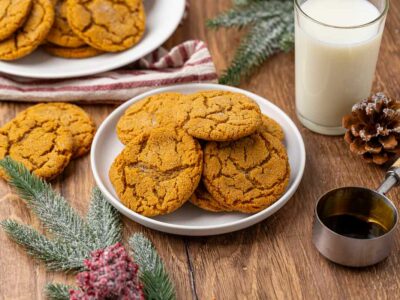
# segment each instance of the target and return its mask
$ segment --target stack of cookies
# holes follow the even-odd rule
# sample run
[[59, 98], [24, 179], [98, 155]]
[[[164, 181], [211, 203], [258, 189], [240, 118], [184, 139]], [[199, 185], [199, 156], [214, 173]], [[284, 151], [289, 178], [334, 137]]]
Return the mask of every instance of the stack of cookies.
[[[84, 110], [75, 105], [64, 103], [49, 103], [35, 105], [20, 113], [13, 119], [0, 128], [0, 160], [8, 156], [21, 163], [38, 176], [48, 180], [52, 179], [61, 173], [66, 167], [72, 159], [82, 156], [89, 152], [96, 128], [94, 123]], [[0, 170], [0, 176], [4, 178], [5, 174]]]
[[176, 93], [166, 93], [154, 95], [137, 102], [127, 109], [117, 124], [117, 136], [126, 147], [116, 158], [110, 169], [109, 176], [120, 199], [131, 210], [146, 216], [153, 216], [171, 213], [188, 201], [201, 208], [213, 212], [233, 211], [252, 213], [262, 210], [274, 203], [284, 192], [288, 184], [290, 171], [286, 150], [282, 142], [284, 135], [280, 125], [268, 117], [261, 114], [259, 106], [245, 95], [224, 91], [205, 91], [187, 95]]
[[41, 0], [5, 0], [0, 2], [0, 60], [14, 60], [25, 56], [29, 54], [42, 44], [45, 51], [53, 55], [68, 58], [82, 58], [94, 56], [106, 52], [114, 52], [126, 50], [136, 44], [144, 34], [145, 28], [145, 14], [142, 0]]

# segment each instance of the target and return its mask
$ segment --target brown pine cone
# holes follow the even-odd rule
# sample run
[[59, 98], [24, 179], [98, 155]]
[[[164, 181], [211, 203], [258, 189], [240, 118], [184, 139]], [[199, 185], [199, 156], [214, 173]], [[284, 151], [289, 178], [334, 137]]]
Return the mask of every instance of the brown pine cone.
[[363, 157], [367, 162], [381, 165], [394, 158], [400, 154], [400, 101], [396, 101], [389, 98], [382, 93], [377, 93], [353, 106], [351, 114], [344, 116], [342, 121], [343, 127], [347, 129], [344, 138], [346, 142], [350, 144], [350, 150], [354, 153]]

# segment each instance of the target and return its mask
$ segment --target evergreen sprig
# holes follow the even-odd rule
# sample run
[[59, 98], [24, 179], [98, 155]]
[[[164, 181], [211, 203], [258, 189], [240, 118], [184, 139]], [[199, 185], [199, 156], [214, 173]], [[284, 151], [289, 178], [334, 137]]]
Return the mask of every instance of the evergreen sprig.
[[221, 14], [215, 18], [207, 21], [207, 27], [215, 29], [222, 27], [235, 27], [240, 29], [246, 26], [250, 29], [241, 42], [237, 50], [229, 68], [225, 70], [219, 81], [223, 84], [238, 85], [241, 79], [247, 77], [268, 58], [274, 54], [283, 51], [288, 51], [292, 49], [294, 45], [294, 31], [293, 0], [236, 0], [234, 8], [226, 12]]
[[69, 300], [70, 298], [69, 291], [77, 288], [75, 287], [58, 283], [51, 283], [46, 285], [45, 289], [45, 293], [48, 299], [55, 300]]
[[129, 244], [133, 252], [134, 261], [139, 265], [139, 276], [144, 285], [144, 291], [147, 299], [156, 300], [176, 300], [176, 295], [175, 288], [170, 278], [160, 257], [151, 242], [146, 237], [139, 233], [135, 233], [129, 240]]
[[44, 262], [49, 269], [60, 271], [80, 271], [84, 268], [83, 260], [88, 257], [92, 251], [112, 245], [121, 240], [121, 226], [118, 212], [106, 201], [101, 193], [97, 188], [93, 188], [92, 199], [87, 221], [80, 217], [65, 199], [51, 188], [50, 184], [32, 174], [21, 164], [8, 157], [0, 161], [0, 166], [8, 175], [9, 183], [13, 186], [17, 193], [27, 204], [41, 221], [52, 238], [51, 239], [31, 228], [10, 220], [3, 221], [1, 225], [11, 238], [26, 248], [29, 254]]

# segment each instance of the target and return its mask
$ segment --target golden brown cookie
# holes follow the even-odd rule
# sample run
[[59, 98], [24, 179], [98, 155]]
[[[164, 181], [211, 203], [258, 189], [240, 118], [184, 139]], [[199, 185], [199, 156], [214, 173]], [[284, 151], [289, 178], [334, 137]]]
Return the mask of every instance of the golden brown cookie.
[[183, 131], [170, 128], [159, 128], [135, 137], [115, 159], [109, 171], [110, 179], [122, 203], [132, 210], [145, 216], [153, 216], [171, 213], [183, 205], [192, 195], [200, 180], [202, 169], [202, 153], [199, 143]]
[[202, 182], [201, 181], [199, 185], [190, 199], [190, 202], [196, 206], [202, 209], [213, 212], [225, 212], [232, 211], [231, 209], [213, 198], [212, 196], [207, 190]]
[[150, 96], [135, 103], [126, 110], [124, 114], [117, 123], [117, 133], [118, 137], [122, 143], [127, 144], [130, 140], [136, 136], [149, 131], [155, 128], [169, 126], [174, 126], [179, 127], [179, 123], [182, 123], [183, 119], [179, 120], [176, 115], [176, 111], [179, 110], [183, 96], [182, 94], [176, 93], [162, 93], [156, 95]]
[[54, 23], [52, 28], [47, 36], [47, 41], [51, 43], [62, 47], [71, 48], [83, 47], [86, 43], [76, 35], [70, 27], [67, 20], [67, 0], [53, 0], [53, 4], [55, 5], [55, 18]]
[[181, 114], [187, 114], [184, 129], [191, 135], [197, 138], [212, 141], [227, 141], [236, 140], [240, 138], [251, 134], [256, 131], [261, 123], [261, 115], [259, 107], [253, 100], [242, 94], [215, 90], [217, 91], [208, 91], [200, 92], [187, 96], [187, 106], [176, 113], [178, 117]]
[[33, 0], [31, 11], [23, 26], [16, 31], [8, 38], [0, 42], [0, 60], [14, 60], [27, 55], [34, 51], [45, 39], [54, 21], [54, 11], [53, 6], [50, 0]]
[[0, 41], [4, 40], [14, 33], [18, 28], [22, 26], [26, 19], [29, 14], [32, 4], [32, 0], [2, 0], [0, 3]]
[[92, 141], [96, 130], [96, 126], [88, 114], [81, 108], [75, 105], [66, 103], [43, 103], [30, 107], [19, 115], [21, 117], [36, 119], [54, 120], [58, 121], [71, 132], [73, 139], [73, 158], [79, 157], [90, 151]]
[[101, 54], [105, 52], [103, 52], [99, 50], [89, 46], [84, 46], [76, 48], [72, 48], [62, 47], [50, 44], [46, 44], [42, 46], [42, 47], [46, 52], [54, 56], [65, 58], [77, 58], [75, 59], [93, 57]]
[[284, 139], [284, 133], [282, 127], [274, 120], [265, 115], [262, 116], [262, 121], [261, 128], [280, 140], [281, 141], [285, 140]]
[[[25, 118], [17, 117], [0, 128], [0, 160], [9, 155], [13, 159], [25, 165], [29, 170], [34, 172], [38, 176], [49, 180], [60, 174], [68, 164], [71, 158], [73, 149], [73, 142], [71, 132], [55, 120], [37, 120], [30, 118]], [[4, 173], [0, 171], [0, 176], [5, 177]]]
[[288, 184], [290, 173], [290, 169], [286, 150], [279, 140], [264, 130], [260, 130], [255, 133], [234, 142], [225, 142], [221, 143], [211, 142], [206, 145], [204, 152], [204, 162], [203, 181], [208, 190], [217, 201], [228, 206], [233, 210], [248, 213], [252, 213], [260, 211], [274, 203], [284, 192]]
[[75, 33], [88, 44], [97, 49], [110, 52], [122, 51], [131, 47], [139, 41], [143, 35], [145, 30], [145, 14], [143, 4], [141, 0], [68, 0], [67, 15], [69, 25]]

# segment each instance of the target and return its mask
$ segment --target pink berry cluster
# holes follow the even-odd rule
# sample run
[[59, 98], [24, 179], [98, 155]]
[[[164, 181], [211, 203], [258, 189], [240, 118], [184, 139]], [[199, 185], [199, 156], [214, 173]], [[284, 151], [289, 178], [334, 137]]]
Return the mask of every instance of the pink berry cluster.
[[131, 300], [140, 300], [144, 299], [143, 287], [139, 281], [138, 274], [138, 265], [134, 263], [127, 253], [124, 247], [120, 243], [104, 248], [92, 252], [90, 258], [84, 261], [87, 271], [82, 272], [77, 275], [77, 280], [80, 290], [70, 290], [70, 300], [104, 300], [108, 299]]

